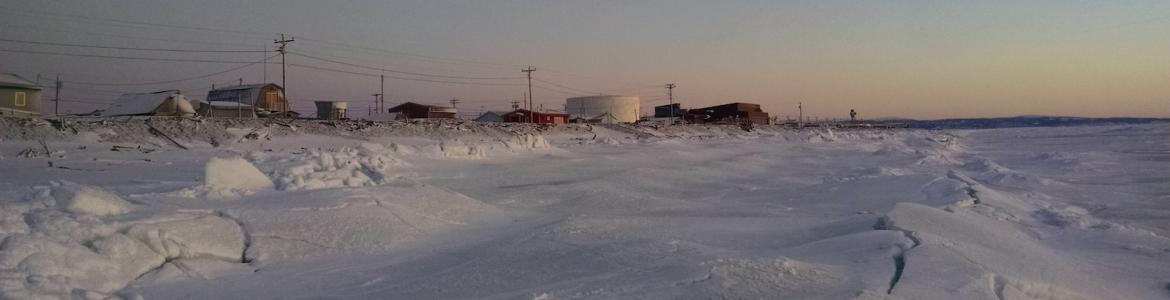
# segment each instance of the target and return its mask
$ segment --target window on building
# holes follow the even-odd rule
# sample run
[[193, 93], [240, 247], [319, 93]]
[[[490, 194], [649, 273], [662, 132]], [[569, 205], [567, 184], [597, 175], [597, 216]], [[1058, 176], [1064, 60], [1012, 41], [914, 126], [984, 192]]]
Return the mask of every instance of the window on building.
[[15, 92], [14, 97], [14, 102], [15, 106], [19, 106], [22, 107], [27, 105], [26, 94], [25, 92]]

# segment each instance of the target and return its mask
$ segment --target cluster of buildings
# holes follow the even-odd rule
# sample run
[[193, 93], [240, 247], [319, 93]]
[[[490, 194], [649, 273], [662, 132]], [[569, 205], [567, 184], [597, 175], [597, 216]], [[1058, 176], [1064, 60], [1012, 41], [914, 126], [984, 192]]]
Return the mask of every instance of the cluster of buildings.
[[[482, 122], [527, 123], [549, 124], [588, 123], [612, 124], [617, 123], [634, 123], [651, 120], [706, 124], [715, 123], [740, 124], [745, 123], [768, 124], [771, 120], [758, 104], [742, 103], [738, 102], [700, 108], [684, 109], [678, 103], [655, 107], [653, 117], [642, 117], [640, 97], [603, 95], [566, 98], [564, 112], [536, 111], [517, 109], [510, 111], [490, 111], [482, 113], [474, 120]], [[115, 100], [111, 106], [85, 115], [98, 116], [199, 116], [234, 118], [302, 118], [300, 114], [292, 110], [281, 86], [273, 83], [225, 86], [209, 91], [205, 100], [189, 99], [178, 90], [125, 94]], [[0, 116], [40, 116], [42, 88], [35, 82], [13, 74], [0, 74]], [[453, 107], [406, 102], [386, 110], [389, 119], [458, 119], [458, 110]], [[309, 118], [329, 120], [350, 119], [347, 101], [315, 101], [317, 114]]]
[[510, 112], [485, 112], [475, 120], [483, 122], [525, 122], [545, 124], [580, 123], [598, 123], [602, 124], [633, 123], [650, 120], [672, 121], [699, 124], [739, 124], [743, 123], [768, 124], [772, 121], [767, 113], [763, 111], [760, 105], [739, 102], [694, 109], [682, 109], [680, 104], [663, 105], [655, 107], [653, 116], [649, 118], [642, 117], [640, 98], [635, 96], [587, 96], [566, 99], [565, 112], [531, 112], [520, 108]]

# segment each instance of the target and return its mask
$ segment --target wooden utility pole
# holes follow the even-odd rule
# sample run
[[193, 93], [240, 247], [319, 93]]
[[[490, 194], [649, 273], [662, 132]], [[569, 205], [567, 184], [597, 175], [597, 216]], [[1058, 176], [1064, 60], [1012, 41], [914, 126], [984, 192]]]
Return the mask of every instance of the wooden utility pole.
[[380, 90], [378, 94], [379, 99], [378, 100], [378, 110], [380, 111], [385, 108], [384, 107], [384, 94], [385, 96], [384, 87], [384, 73], [380, 75]]
[[798, 128], [803, 128], [803, 124], [804, 120], [803, 117], [802, 102], [798, 102], [798, 109], [799, 113], [798, 118]]
[[[288, 43], [296, 41], [291, 37], [286, 39], [284, 34], [281, 34], [281, 38], [278, 40], [274, 40], [274, 43], [280, 44], [278, 51], [281, 55], [282, 73], [282, 85], [284, 96], [286, 100], [286, 104], [289, 100], [289, 96], [288, 89], [286, 79], [286, 47]], [[288, 111], [288, 107], [285, 107], [284, 111]]]
[[511, 101], [511, 106], [513, 110], [517, 110], [520, 106], [519, 105], [520, 101], [516, 100], [512, 100], [514, 101]]
[[453, 109], [454, 108], [458, 108], [456, 107], [458, 103], [462, 103], [461, 102], [458, 98], [453, 97], [449, 102], [451, 103]]
[[528, 100], [527, 105], [529, 112], [528, 118], [530, 123], [535, 122], [531, 115], [532, 110], [533, 106], [532, 80], [532, 74], [535, 70], [535, 67], [530, 66], [525, 69], [521, 71], [527, 74], [528, 86], [528, 92], [527, 96]]
[[59, 115], [60, 93], [60, 91], [62, 87], [62, 82], [61, 82], [59, 74], [57, 74], [55, 82], [55, 101], [54, 99], [55, 104], [54, 113], [55, 115]]
[[381, 93], [376, 93], [371, 95], [375, 98], [374, 99], [373, 110], [378, 110], [380, 114], [381, 112], [378, 104], [380, 101], [380, 97], [381, 99], [382, 95]]
[[261, 83], [267, 84], [267, 65], [268, 61], [267, 60], [268, 58], [267, 45], [264, 45], [262, 55], [263, 53], [263, 82]]
[[673, 83], [669, 83], [665, 85], [666, 89], [667, 87], [669, 100], [670, 120], [670, 125], [674, 125], [674, 112], [675, 110], [673, 104], [673, 97], [672, 90], [677, 86]]

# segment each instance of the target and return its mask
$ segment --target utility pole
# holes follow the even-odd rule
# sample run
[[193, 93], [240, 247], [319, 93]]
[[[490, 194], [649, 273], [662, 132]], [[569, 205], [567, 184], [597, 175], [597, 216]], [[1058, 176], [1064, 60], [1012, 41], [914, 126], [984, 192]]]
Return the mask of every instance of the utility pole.
[[381, 93], [376, 93], [371, 95], [375, 98], [374, 99], [373, 110], [378, 110], [380, 109], [378, 104], [382, 95]]
[[59, 73], [58, 72], [55, 82], [55, 101], [54, 99], [55, 104], [54, 113], [55, 115], [59, 115], [60, 93], [60, 91], [62, 87], [62, 83], [60, 79]]
[[669, 100], [670, 120], [670, 125], [674, 125], [674, 112], [675, 110], [673, 104], [673, 95], [672, 90], [677, 86], [673, 83], [669, 83], [665, 85], [666, 89], [667, 87]]
[[803, 117], [802, 102], [798, 102], [798, 109], [799, 113], [798, 118], [798, 128], [803, 128], [803, 124], [804, 120]]
[[380, 75], [380, 90], [378, 94], [379, 95], [378, 104], [378, 109], [379, 111], [383, 109], [384, 109], [384, 94], [385, 96], [384, 87], [384, 73]]
[[[280, 44], [278, 51], [281, 55], [282, 75], [282, 83], [283, 93], [287, 103], [289, 99], [289, 93], [287, 92], [286, 71], [286, 47], [288, 43], [296, 41], [291, 37], [286, 39], [284, 34], [281, 34], [281, 38], [278, 40], [274, 40], [274, 44]], [[285, 111], [289, 110], [286, 106]]]
[[453, 97], [449, 102], [451, 103], [452, 107], [452, 108], [456, 108], [456, 105], [462, 102], [457, 98]]
[[535, 70], [535, 67], [530, 66], [525, 69], [521, 71], [527, 74], [528, 86], [528, 101], [527, 105], [529, 112], [528, 118], [530, 123], [535, 122], [531, 115], [532, 110], [533, 106], [532, 80], [532, 74]]
[[263, 53], [263, 81], [262, 83], [266, 84], [268, 83], [267, 78], [267, 65], [268, 61], [267, 60], [268, 58], [267, 45], [264, 45], [262, 55]]
[[520, 106], [519, 105], [520, 101], [516, 100], [512, 100], [514, 101], [511, 101], [511, 106], [513, 110], [517, 110]]

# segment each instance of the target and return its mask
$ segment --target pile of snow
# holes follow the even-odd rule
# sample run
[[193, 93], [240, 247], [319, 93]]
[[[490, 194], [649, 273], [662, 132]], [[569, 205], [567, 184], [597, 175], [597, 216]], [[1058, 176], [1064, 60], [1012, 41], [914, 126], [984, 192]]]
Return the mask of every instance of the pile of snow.
[[134, 280], [170, 262], [193, 258], [215, 258], [238, 265], [244, 250], [244, 236], [240, 227], [233, 221], [209, 214], [178, 213], [136, 217], [116, 216], [130, 211], [132, 206], [117, 195], [97, 187], [65, 182], [35, 187], [20, 202], [10, 203], [3, 213], [6, 220], [14, 215], [23, 217], [25, 226], [6, 228], [0, 248], [0, 299], [47, 299], [70, 298], [103, 299], [112, 296]]
[[393, 175], [393, 168], [406, 164], [393, 156], [396, 150], [372, 143], [364, 143], [355, 148], [344, 147], [334, 150], [308, 150], [302, 153], [272, 157], [257, 153], [251, 155], [280, 165], [273, 173], [277, 190], [309, 190], [327, 188], [372, 186], [386, 183]]
[[279, 196], [252, 200], [253, 204], [268, 203], [233, 210], [233, 214], [248, 226], [251, 240], [246, 256], [255, 264], [264, 265], [270, 263], [330, 255], [374, 254], [385, 253], [435, 235], [495, 216], [500, 212], [497, 208], [459, 193], [431, 186], [378, 186], [361, 189], [327, 189], [308, 191], [295, 201]]
[[68, 212], [83, 214], [89, 214], [101, 216], [120, 214], [128, 212], [132, 209], [132, 205], [115, 194], [108, 192], [97, 187], [76, 184], [69, 182], [54, 182], [54, 187], [51, 195], [56, 199], [57, 206]]
[[206, 162], [204, 170], [203, 185], [181, 190], [175, 193], [185, 197], [205, 197], [209, 199], [220, 199], [235, 198], [266, 190], [272, 190], [274, 185], [271, 179], [251, 163], [240, 157], [223, 158], [213, 157]]

